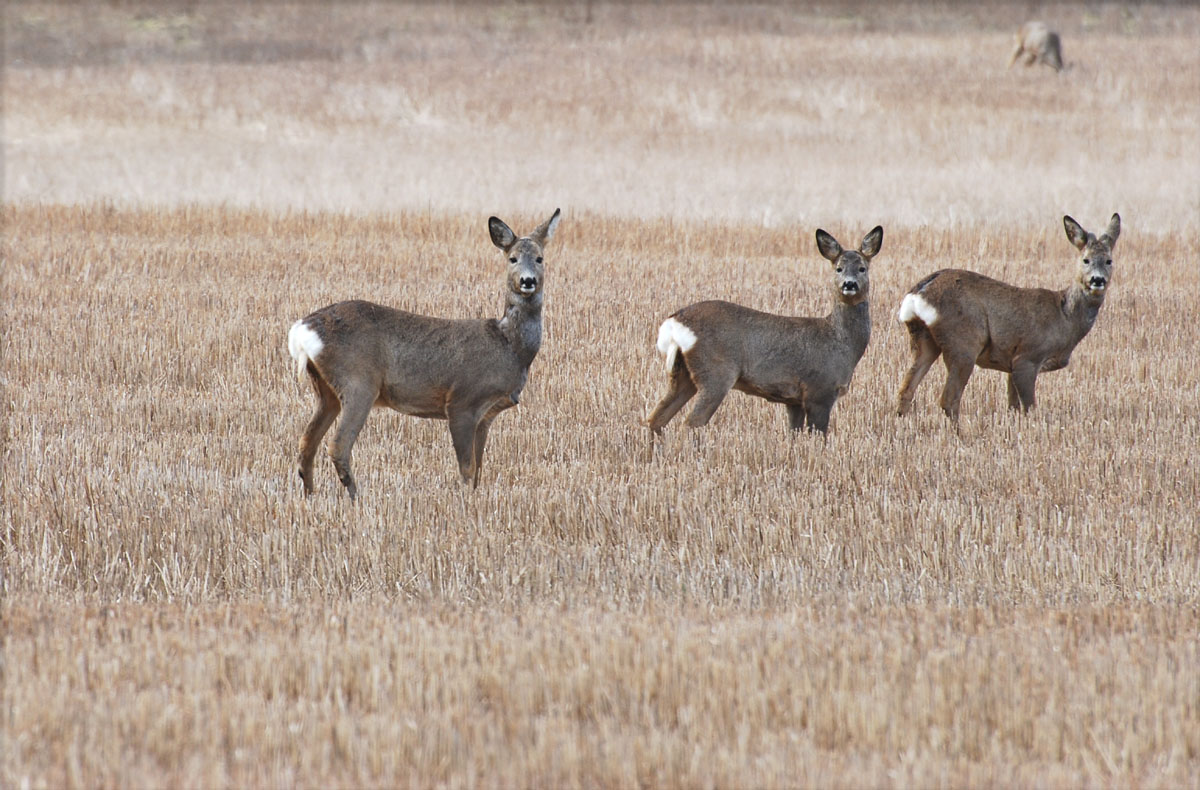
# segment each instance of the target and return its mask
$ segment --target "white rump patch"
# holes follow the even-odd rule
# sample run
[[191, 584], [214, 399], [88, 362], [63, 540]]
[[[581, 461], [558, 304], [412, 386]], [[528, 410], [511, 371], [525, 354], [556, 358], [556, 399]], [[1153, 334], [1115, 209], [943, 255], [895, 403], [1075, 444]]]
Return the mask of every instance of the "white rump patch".
[[660, 352], [666, 355], [668, 369], [673, 368], [677, 351], [689, 352], [696, 342], [696, 336], [690, 329], [674, 318], [667, 318], [660, 327], [656, 346]]
[[901, 323], [907, 323], [915, 318], [919, 320], [927, 326], [932, 326], [938, 319], [938, 313], [934, 306], [917, 293], [910, 293], [905, 296], [898, 311], [898, 318]]
[[295, 322], [290, 329], [288, 335], [288, 345], [290, 354], [296, 362], [298, 378], [303, 382], [307, 361], [315, 360], [323, 348], [323, 343], [317, 334], [305, 324], [303, 319]]

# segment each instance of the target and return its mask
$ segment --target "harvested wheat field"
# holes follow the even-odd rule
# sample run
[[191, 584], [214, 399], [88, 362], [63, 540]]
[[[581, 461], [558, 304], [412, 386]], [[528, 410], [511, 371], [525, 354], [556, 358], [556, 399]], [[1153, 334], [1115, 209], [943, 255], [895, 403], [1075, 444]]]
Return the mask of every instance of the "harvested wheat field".
[[[11, 787], [480, 786], [488, 787], [1107, 786], [1183, 787], [1200, 785], [1200, 296], [1200, 7], [1182, 4], [1046, 5], [1039, 15], [1062, 35], [1065, 70], [1005, 65], [1027, 4], [611, 5], [163, 4], [5, 5], [2, 678], [0, 784]], [[360, 499], [351, 505], [322, 451], [307, 500], [296, 473], [296, 444], [315, 404], [286, 350], [288, 326], [317, 307], [352, 297], [448, 318], [500, 317], [505, 260], [488, 239], [489, 214], [525, 234], [559, 206], [564, 219], [546, 249], [544, 340], [518, 407], [495, 419], [479, 488], [461, 485], [446, 423], [375, 410], [354, 448]], [[813, 241], [818, 226], [852, 247], [877, 223], [886, 231], [869, 278], [873, 336], [825, 436], [788, 432], [785, 408], [735, 392], [690, 439], [678, 418], [652, 453], [644, 421], [668, 383], [655, 331], [674, 309], [710, 297], [789, 315], [826, 315], [835, 300], [829, 265]], [[1110, 294], [1067, 369], [1040, 377], [1036, 410], [1009, 412], [1003, 374], [977, 369], [966, 389], [957, 431], [936, 406], [945, 373], [939, 361], [903, 419], [895, 411], [909, 344], [895, 311], [914, 282], [941, 267], [966, 267], [1021, 286], [1067, 287], [1080, 256], [1063, 232], [1064, 213], [1098, 234], [1115, 211], [1123, 218]]]

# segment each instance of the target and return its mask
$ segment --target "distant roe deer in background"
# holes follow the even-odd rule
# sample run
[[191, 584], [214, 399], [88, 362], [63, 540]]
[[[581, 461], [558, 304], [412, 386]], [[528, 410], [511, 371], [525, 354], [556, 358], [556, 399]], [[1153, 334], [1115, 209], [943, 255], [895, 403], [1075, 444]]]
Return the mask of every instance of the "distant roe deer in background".
[[655, 436], [694, 395], [699, 397], [685, 424], [694, 429], [707, 423], [731, 388], [787, 406], [791, 429], [827, 430], [833, 404], [845, 390], [868, 344], [870, 331], [868, 267], [882, 245], [883, 229], [877, 226], [865, 236], [859, 250], [845, 250], [824, 230], [815, 231], [820, 254], [832, 262], [835, 301], [832, 313], [826, 318], [796, 318], [765, 313], [723, 301], [704, 301], [685, 307], [665, 320], [658, 333], [657, 348], [666, 355], [670, 374], [669, 390], [647, 420]]
[[317, 410], [300, 441], [299, 472], [306, 495], [313, 491], [313, 460], [320, 441], [338, 414], [343, 415], [328, 450], [336, 470], [352, 500], [358, 491], [350, 466], [352, 447], [373, 406], [385, 406], [413, 416], [448, 420], [462, 481], [478, 485], [487, 433], [492, 420], [501, 412], [516, 405], [541, 342], [544, 268], [543, 249], [555, 230], [561, 214], [558, 210], [527, 237], [518, 238], [506, 224], [494, 216], [488, 220], [492, 242], [508, 256], [506, 311], [502, 319], [455, 320], [423, 316], [363, 301], [343, 301], [315, 312], [293, 324], [288, 334], [289, 349], [302, 381], [306, 371], [317, 395]]
[[1062, 291], [1016, 287], [966, 270], [940, 270], [919, 281], [902, 301], [897, 318], [908, 327], [913, 362], [903, 380], [899, 397], [899, 415], [910, 411], [915, 390], [939, 355], [943, 356], [947, 375], [940, 406], [951, 419], [957, 420], [962, 393], [975, 366], [1007, 372], [1009, 408], [1028, 410], [1035, 405], [1035, 384], [1038, 373], [1067, 367], [1073, 349], [1089, 332], [1104, 301], [1112, 273], [1112, 251], [1120, 232], [1120, 216], [1114, 213], [1106, 230], [1098, 237], [1088, 232], [1069, 216], [1062, 218], [1068, 239], [1081, 251], [1074, 281]]
[[1051, 67], [1057, 72], [1063, 69], [1060, 37], [1058, 33], [1048, 28], [1046, 24], [1038, 21], [1031, 21], [1022, 25], [1015, 37], [1014, 47], [1008, 65], [1009, 70], [1018, 59], [1022, 59], [1027, 67], [1039, 62]]

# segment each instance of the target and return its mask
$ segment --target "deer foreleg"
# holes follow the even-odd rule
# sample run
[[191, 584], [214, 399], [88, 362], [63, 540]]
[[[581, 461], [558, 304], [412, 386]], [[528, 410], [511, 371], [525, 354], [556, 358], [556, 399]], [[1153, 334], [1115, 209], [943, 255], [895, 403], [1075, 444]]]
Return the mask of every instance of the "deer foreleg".
[[827, 433], [833, 404], [832, 400], [828, 402], [814, 403], [810, 402], [806, 404], [806, 409], [808, 420], [808, 428], [811, 432], [814, 430], [823, 434]]
[[474, 487], [478, 486], [479, 481], [482, 471], [482, 462], [484, 451], [489, 429], [494, 415], [483, 418], [478, 424], [475, 429], [473, 447], [475, 464], [473, 480]]
[[1021, 404], [1020, 399], [1013, 375], [1010, 373], [1007, 377], [1007, 395], [1009, 408], [1014, 410], [1020, 408]]
[[[1035, 383], [1040, 364], [1022, 360], [1014, 363], [1013, 370], [1009, 375], [1009, 402], [1010, 408], [1021, 408], [1024, 412], [1034, 407], [1035, 403]], [[1014, 405], [1014, 394], [1017, 401]]]
[[453, 413], [448, 417], [449, 427], [462, 481], [467, 484], [474, 484], [476, 476], [477, 463], [476, 452], [476, 442], [477, 430], [481, 420], [478, 414], [473, 410]]

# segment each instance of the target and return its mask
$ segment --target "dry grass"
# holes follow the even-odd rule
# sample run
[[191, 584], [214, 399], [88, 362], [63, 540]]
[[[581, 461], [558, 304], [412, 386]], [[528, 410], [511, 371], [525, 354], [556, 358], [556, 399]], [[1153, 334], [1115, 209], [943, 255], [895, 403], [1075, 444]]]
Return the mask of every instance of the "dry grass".
[[[1069, 73], [1003, 71], [1009, 33], [996, 10], [944, 9], [870, 21], [859, 6], [828, 6], [808, 18], [788, 8], [600, 6], [590, 27], [576, 6], [472, 8], [335, 6], [311, 33], [313, 6], [284, 8], [271, 26], [256, 16], [106, 5], [87, 29], [67, 6], [7, 8], [4, 361], [2, 784], [14, 786], [311, 785], [691, 786], [1200, 784], [1200, 479], [1191, 466], [1200, 442], [1200, 339], [1195, 332], [1200, 190], [1194, 151], [1200, 106], [1196, 8], [1139, 6], [1127, 16], [1060, 6]], [[313, 307], [354, 296], [441, 315], [498, 315], [500, 267], [484, 226], [489, 212], [525, 231], [559, 203], [567, 214], [549, 251], [546, 339], [520, 408], [497, 419], [480, 489], [458, 486], [446, 424], [374, 413], [354, 452], [362, 499], [351, 508], [326, 461], [306, 502], [294, 472], [295, 443], [312, 406], [283, 348], [286, 326]], [[826, 439], [788, 435], [782, 408], [732, 395], [699, 439], [646, 460], [643, 418], [666, 386], [652, 331], [671, 309], [709, 295], [794, 315], [828, 310], [827, 268], [811, 237], [818, 223], [846, 242], [882, 221], [887, 235], [871, 276], [876, 333]], [[1021, 284], [1063, 285], [1073, 256], [1058, 220], [1067, 211], [1095, 230], [1116, 209], [1125, 219], [1112, 294], [1069, 368], [1039, 380], [1039, 409], [1024, 418], [1006, 412], [1002, 378], [980, 370], [967, 388], [960, 436], [934, 407], [942, 372], [931, 373], [911, 419], [892, 414], [907, 343], [890, 314], [913, 280], [938, 267], [963, 265]]]

